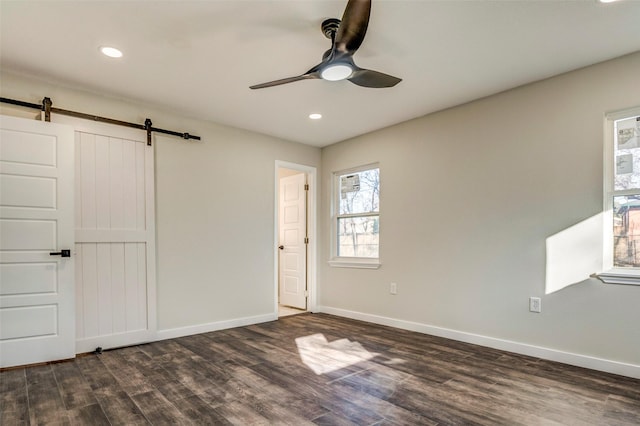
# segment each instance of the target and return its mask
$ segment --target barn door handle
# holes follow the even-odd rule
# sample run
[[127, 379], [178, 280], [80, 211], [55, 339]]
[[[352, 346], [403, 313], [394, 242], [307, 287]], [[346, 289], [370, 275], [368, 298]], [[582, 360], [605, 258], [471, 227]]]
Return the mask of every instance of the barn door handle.
[[282, 246], [281, 244], [278, 248], [281, 250], [285, 249], [284, 248], [283, 244]]
[[53, 256], [58, 255], [64, 258], [65, 257], [71, 257], [71, 254], [70, 249], [64, 249], [59, 252], [50, 252], [50, 255]]

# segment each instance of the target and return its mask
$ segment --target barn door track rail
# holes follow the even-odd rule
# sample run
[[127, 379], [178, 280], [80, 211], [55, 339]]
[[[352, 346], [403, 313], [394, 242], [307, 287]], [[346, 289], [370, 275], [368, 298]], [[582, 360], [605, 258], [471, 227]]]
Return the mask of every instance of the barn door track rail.
[[89, 120], [128, 127], [143, 130], [147, 132], [147, 145], [152, 146], [151, 133], [155, 132], [180, 137], [186, 140], [192, 139], [195, 140], [201, 140], [201, 137], [184, 132], [184, 133], [153, 127], [151, 119], [147, 118], [143, 124], [132, 123], [98, 116], [90, 114], [62, 109], [52, 106], [53, 103], [49, 97], [44, 97], [41, 104], [36, 104], [8, 98], [0, 97], [0, 102], [38, 110], [44, 112], [44, 121], [51, 122], [51, 113], [55, 113]]

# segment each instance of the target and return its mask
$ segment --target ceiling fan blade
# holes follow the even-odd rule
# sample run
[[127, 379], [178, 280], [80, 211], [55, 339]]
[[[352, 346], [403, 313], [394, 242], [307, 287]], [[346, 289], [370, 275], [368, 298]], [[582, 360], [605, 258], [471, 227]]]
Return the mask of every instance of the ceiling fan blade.
[[294, 82], [307, 79], [316, 79], [320, 78], [318, 73], [307, 73], [302, 75], [286, 78], [273, 81], [250, 86], [250, 89], [258, 89], [276, 86], [280, 85]]
[[349, 81], [359, 86], [373, 88], [379, 88], [392, 87], [399, 83], [402, 79], [376, 71], [364, 69], [357, 69], [348, 79]]
[[358, 49], [364, 40], [368, 25], [371, 7], [371, 0], [349, 0], [344, 12], [341, 22], [334, 41], [334, 47], [338, 52], [352, 54]]

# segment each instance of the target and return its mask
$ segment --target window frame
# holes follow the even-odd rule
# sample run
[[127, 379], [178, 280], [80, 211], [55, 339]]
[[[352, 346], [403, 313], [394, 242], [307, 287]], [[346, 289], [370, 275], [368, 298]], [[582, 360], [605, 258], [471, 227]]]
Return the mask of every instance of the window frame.
[[378, 162], [336, 171], [332, 173], [331, 215], [331, 237], [330, 239], [331, 249], [329, 265], [333, 267], [348, 268], [373, 269], [377, 269], [381, 266], [380, 257], [380, 238], [378, 241], [378, 257], [358, 257], [338, 256], [338, 222], [340, 218], [359, 217], [365, 217], [378, 216], [378, 226], [379, 226], [381, 217], [380, 197], [382, 184], [380, 179], [378, 190], [379, 194], [379, 203], [377, 212], [354, 213], [348, 214], [340, 214], [340, 198], [341, 184], [340, 180], [341, 176], [347, 175], [374, 169], [378, 169], [380, 177], [382, 171]]
[[615, 121], [640, 115], [640, 106], [605, 114], [604, 139], [603, 192], [603, 271], [596, 276], [605, 283], [610, 284], [640, 285], [640, 267], [614, 267], [614, 226], [613, 201], [615, 196], [634, 195], [640, 195], [640, 189], [615, 190], [615, 163], [616, 159], [615, 150]]

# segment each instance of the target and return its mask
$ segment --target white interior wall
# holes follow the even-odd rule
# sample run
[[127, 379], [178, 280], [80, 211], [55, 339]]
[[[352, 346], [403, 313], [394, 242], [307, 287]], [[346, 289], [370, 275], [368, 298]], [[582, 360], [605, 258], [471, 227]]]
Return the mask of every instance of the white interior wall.
[[303, 173], [303, 172], [296, 170], [289, 169], [283, 168], [279, 168], [278, 171], [278, 178], [281, 179], [285, 177], [291, 176]]
[[[188, 132], [202, 137], [202, 141], [185, 142], [181, 139], [155, 134], [156, 166], [156, 197], [158, 326], [161, 338], [275, 317], [273, 246], [275, 160], [320, 167], [320, 149], [290, 142], [238, 129], [181, 117], [169, 111], [104, 97], [4, 72], [0, 81], [1, 96], [39, 104], [44, 96], [49, 96], [57, 107], [138, 123], [149, 117], [155, 127]], [[4, 112], [34, 117], [34, 111], [5, 107]]]
[[[321, 202], [322, 255], [320, 260], [320, 310], [437, 333], [483, 343], [507, 340], [521, 345], [502, 346], [521, 350], [529, 345], [563, 353], [632, 365], [624, 373], [640, 374], [640, 286], [605, 285], [585, 273], [581, 281], [551, 294], [545, 294], [547, 239], [592, 217], [595, 225], [590, 228], [592, 242], [587, 251], [601, 259], [602, 238], [598, 221], [602, 209], [603, 173], [603, 114], [640, 104], [640, 52], [417, 119], [327, 147], [322, 151]], [[335, 268], [328, 266], [331, 193], [331, 174], [335, 171], [379, 161], [381, 173], [381, 269], [373, 270]], [[542, 297], [542, 314], [528, 312], [528, 297]], [[398, 295], [389, 295], [389, 283], [397, 282]], [[584, 244], [585, 235], [576, 235], [576, 244]]]
[[[321, 150], [237, 129], [185, 118], [166, 111], [95, 95], [7, 73], [0, 75], [1, 96], [39, 103], [44, 95], [52, 98], [56, 106], [141, 123], [149, 116], [156, 126], [201, 135], [202, 143], [161, 136], [156, 138], [156, 166], [158, 273], [158, 324], [160, 330], [204, 331], [208, 324], [233, 324], [236, 319], [263, 317], [273, 311], [273, 238], [274, 205], [273, 170], [275, 159], [322, 168], [322, 184], [319, 301], [322, 308], [343, 314], [364, 313], [368, 319], [384, 318], [397, 320], [399, 325], [415, 324], [438, 327], [640, 366], [640, 287], [604, 285], [592, 278], [545, 296], [546, 239], [602, 211], [602, 121], [604, 112], [640, 104], [639, 86], [640, 54], [635, 54], [514, 90], [347, 141]], [[381, 268], [377, 270], [340, 269], [327, 267], [331, 171], [379, 161], [382, 175]], [[543, 313], [534, 315], [527, 310], [528, 296], [542, 296]], [[389, 282], [398, 282], [398, 296], [388, 295]], [[3, 106], [3, 112], [25, 111]]]

